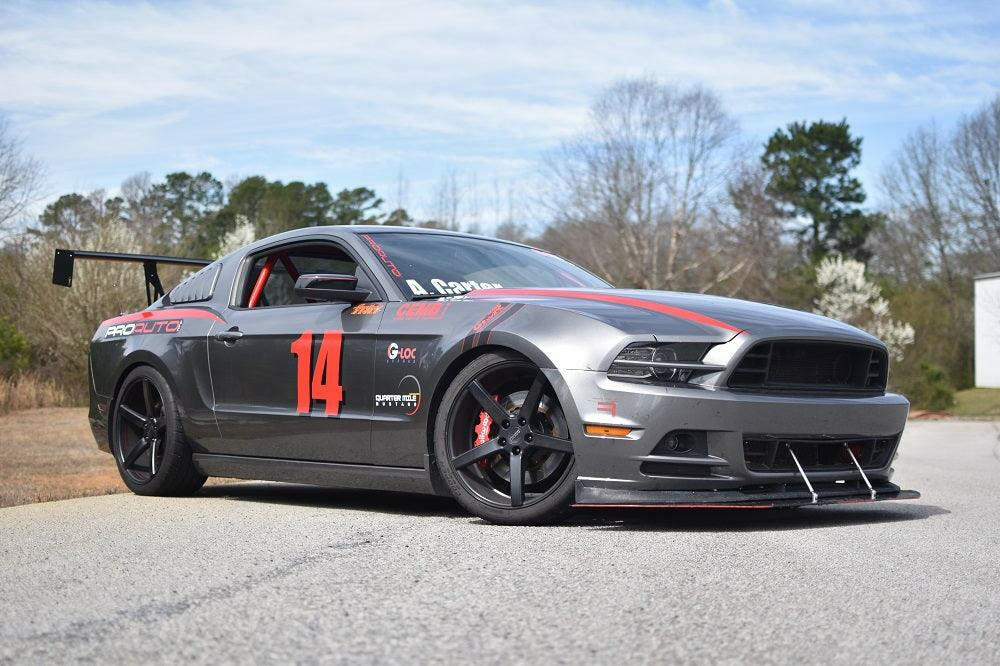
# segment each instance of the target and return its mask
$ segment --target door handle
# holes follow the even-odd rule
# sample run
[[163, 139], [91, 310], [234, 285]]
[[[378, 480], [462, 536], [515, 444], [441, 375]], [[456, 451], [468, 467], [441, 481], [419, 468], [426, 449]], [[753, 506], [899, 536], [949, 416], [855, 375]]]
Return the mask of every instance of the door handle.
[[243, 333], [236, 328], [235, 328], [218, 333], [214, 336], [216, 340], [222, 341], [226, 343], [234, 343], [243, 337]]

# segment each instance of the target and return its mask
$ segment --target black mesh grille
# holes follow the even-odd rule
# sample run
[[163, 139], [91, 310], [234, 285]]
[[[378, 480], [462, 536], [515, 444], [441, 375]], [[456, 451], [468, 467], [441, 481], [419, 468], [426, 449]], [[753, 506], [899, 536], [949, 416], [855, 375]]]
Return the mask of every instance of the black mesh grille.
[[785, 390], [881, 392], [885, 390], [887, 374], [887, 357], [884, 351], [873, 347], [825, 342], [799, 341], [778, 341], [757, 344], [748, 351], [730, 377], [729, 386], [735, 388]]
[[859, 464], [866, 469], [876, 469], [886, 466], [895, 447], [898, 437], [845, 439], [837, 440], [785, 439], [772, 436], [747, 435], [744, 439], [744, 457], [748, 470], [762, 472], [797, 472], [796, 466], [789, 451], [789, 445], [805, 471], [828, 471], [856, 469], [844, 445], [849, 446]]

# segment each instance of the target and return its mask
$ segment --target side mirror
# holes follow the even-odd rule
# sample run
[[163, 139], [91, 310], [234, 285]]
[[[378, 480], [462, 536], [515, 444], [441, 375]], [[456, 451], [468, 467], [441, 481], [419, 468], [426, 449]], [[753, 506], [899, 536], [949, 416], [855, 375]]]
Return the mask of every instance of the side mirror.
[[303, 274], [296, 280], [294, 291], [297, 296], [308, 299], [331, 302], [338, 302], [357, 303], [365, 301], [370, 295], [370, 291], [357, 288], [358, 278], [352, 275], [336, 274]]

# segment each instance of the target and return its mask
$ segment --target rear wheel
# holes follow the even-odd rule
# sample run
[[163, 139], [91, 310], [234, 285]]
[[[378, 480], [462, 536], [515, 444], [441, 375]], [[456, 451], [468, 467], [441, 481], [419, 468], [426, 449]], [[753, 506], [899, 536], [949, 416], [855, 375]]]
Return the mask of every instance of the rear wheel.
[[435, 428], [435, 452], [439, 468], [453, 495], [469, 511], [491, 522], [510, 524], [540, 524], [556, 521], [568, 510], [574, 495], [574, 456], [565, 415], [543, 373], [529, 361], [512, 354], [487, 354], [476, 359], [457, 376], [443, 397]]
[[145, 495], [180, 495], [192, 493], [204, 484], [206, 477], [196, 471], [191, 456], [191, 452], [184, 435], [177, 404], [166, 381], [161, 374], [151, 367], [143, 366], [132, 371], [125, 379], [115, 401], [111, 416], [112, 450], [123, 482], [135, 493]]

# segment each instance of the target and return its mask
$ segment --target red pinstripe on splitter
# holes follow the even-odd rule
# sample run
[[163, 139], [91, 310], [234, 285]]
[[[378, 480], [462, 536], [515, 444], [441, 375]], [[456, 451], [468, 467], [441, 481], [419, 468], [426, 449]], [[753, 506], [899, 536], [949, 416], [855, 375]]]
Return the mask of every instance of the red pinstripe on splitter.
[[652, 301], [618, 295], [601, 293], [544, 289], [489, 289], [472, 291], [466, 296], [471, 297], [538, 296], [586, 300], [619, 304], [660, 313], [738, 333], [744, 330], [711, 317], [689, 310]]
[[600, 504], [584, 503], [571, 505], [575, 508], [594, 508], [605, 509], [609, 508], [650, 509], [669, 509], [673, 508], [680, 509], [702, 508], [707, 509], [739, 509], [743, 510], [756, 509], [769, 509], [774, 508], [774, 504], [737, 505], [739, 504], [626, 504]]
[[190, 308], [177, 308], [173, 309], [150, 310], [122, 315], [102, 322], [100, 326], [102, 327], [139, 321], [170, 319], [181, 319], [194, 318], [207, 319], [219, 322], [223, 322], [222, 318], [215, 314], [206, 310]]

